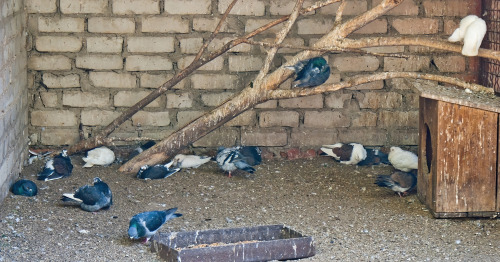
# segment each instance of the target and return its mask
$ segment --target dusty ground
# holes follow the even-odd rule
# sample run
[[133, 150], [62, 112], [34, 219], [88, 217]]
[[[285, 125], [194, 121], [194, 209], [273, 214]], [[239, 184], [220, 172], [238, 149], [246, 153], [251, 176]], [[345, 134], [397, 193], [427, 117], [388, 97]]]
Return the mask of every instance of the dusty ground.
[[[35, 175], [44, 163], [38, 162], [25, 168], [21, 178], [35, 180], [39, 188], [38, 196], [31, 198], [9, 194], [0, 208], [0, 261], [157, 261], [158, 257], [145, 245], [127, 239], [128, 220], [138, 212], [176, 207], [184, 216], [168, 222], [160, 231], [184, 231], [275, 224], [284, 224], [306, 235], [313, 236], [317, 251], [315, 256], [303, 261], [445, 261], [498, 261], [500, 242], [499, 223], [494, 219], [434, 219], [414, 194], [402, 199], [388, 190], [380, 188], [373, 184], [376, 175], [391, 172], [391, 166], [365, 167], [345, 166], [325, 157], [318, 157], [312, 160], [298, 160], [290, 161], [278, 160], [266, 161], [258, 167], [256, 174], [249, 176], [240, 174], [228, 179], [212, 162], [193, 171], [183, 171], [163, 180], [145, 181], [117, 172], [118, 165], [82, 169], [82, 158], [75, 156], [73, 160], [75, 167], [73, 175], [65, 179], [47, 182], [36, 181]], [[111, 186], [114, 197], [114, 205], [111, 209], [93, 214], [81, 210], [77, 207], [63, 205], [59, 200], [62, 193], [72, 192], [80, 186], [91, 182], [97, 175]]]

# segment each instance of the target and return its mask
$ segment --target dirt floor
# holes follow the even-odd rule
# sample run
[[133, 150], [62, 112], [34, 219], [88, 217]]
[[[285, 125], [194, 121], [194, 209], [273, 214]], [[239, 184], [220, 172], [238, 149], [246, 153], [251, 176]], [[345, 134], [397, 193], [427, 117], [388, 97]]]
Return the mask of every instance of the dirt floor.
[[[434, 219], [413, 193], [401, 199], [391, 191], [372, 184], [377, 174], [387, 174], [392, 170], [392, 166], [361, 167], [341, 165], [326, 157], [317, 157], [311, 160], [265, 160], [253, 175], [237, 174], [231, 178], [224, 175], [213, 162], [194, 170], [185, 170], [163, 180], [145, 181], [116, 171], [119, 165], [83, 169], [81, 157], [73, 156], [75, 166], [72, 177], [48, 182], [36, 181], [36, 175], [41, 169], [43, 162], [39, 161], [25, 168], [20, 178], [35, 180], [39, 188], [39, 194], [32, 198], [8, 194], [0, 209], [0, 261], [159, 261], [158, 256], [150, 251], [149, 246], [129, 239], [127, 233], [129, 220], [134, 214], [145, 211], [167, 209], [175, 206], [183, 216], [167, 222], [160, 231], [187, 231], [278, 224], [284, 224], [301, 233], [314, 238], [317, 255], [304, 261], [498, 261], [500, 244], [499, 224], [496, 219]], [[112, 190], [114, 204], [111, 209], [94, 213], [86, 212], [77, 207], [62, 204], [60, 200], [62, 193], [72, 192], [82, 185], [90, 183], [96, 175], [108, 183]]]

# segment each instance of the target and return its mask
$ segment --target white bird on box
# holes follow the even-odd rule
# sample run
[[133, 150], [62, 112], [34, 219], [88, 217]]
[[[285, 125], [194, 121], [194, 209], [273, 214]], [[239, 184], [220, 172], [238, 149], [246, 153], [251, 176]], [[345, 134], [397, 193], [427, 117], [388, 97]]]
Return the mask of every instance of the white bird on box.
[[460, 25], [453, 33], [448, 39], [448, 41], [453, 42], [462, 41], [463, 39], [464, 44], [462, 50], [462, 54], [466, 56], [477, 56], [482, 41], [486, 33], [487, 29], [486, 22], [482, 19], [474, 15], [470, 15], [465, 17], [461, 20]]

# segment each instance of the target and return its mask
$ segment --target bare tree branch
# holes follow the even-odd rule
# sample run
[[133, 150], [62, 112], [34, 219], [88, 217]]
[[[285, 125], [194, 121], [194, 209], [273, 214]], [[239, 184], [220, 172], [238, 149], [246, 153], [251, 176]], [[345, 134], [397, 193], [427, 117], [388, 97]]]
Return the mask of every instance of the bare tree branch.
[[411, 72], [382, 72], [373, 74], [356, 76], [336, 84], [325, 84], [312, 88], [305, 88], [286, 90], [273, 90], [268, 93], [267, 98], [270, 100], [291, 98], [307, 96], [328, 92], [336, 91], [342, 89], [364, 84], [375, 81], [397, 78], [405, 78], [424, 79], [446, 83], [469, 89], [478, 92], [493, 93], [492, 88], [487, 88], [481, 85], [466, 82], [453, 77], [431, 74]]
[[411, 56], [405, 54], [397, 53], [380, 53], [357, 49], [344, 48], [330, 47], [321, 48], [317, 48], [306, 46], [299, 46], [287, 44], [276, 44], [248, 39], [243, 42], [252, 45], [257, 45], [265, 47], [272, 47], [285, 48], [301, 50], [305, 50], [322, 52], [329, 53], [336, 53], [349, 52], [369, 55], [387, 57], [409, 58]]
[[[282, 44], [283, 41], [294, 24], [299, 15], [299, 13], [302, 7], [304, 0], [297, 0], [296, 4], [291, 14], [289, 20], [285, 24], [285, 25], [281, 31], [277, 33], [276, 38], [274, 44], [278, 45]], [[255, 79], [254, 84], [260, 87], [261, 82], [264, 77], [269, 71], [270, 66], [278, 50], [278, 47], [272, 47], [268, 52], [267, 56], [265, 60], [264, 65]]]
[[227, 8], [215, 29], [211, 34], [210, 36], [204, 43], [195, 57], [194, 60], [195, 61], [199, 59], [205, 51], [209, 45], [217, 35], [222, 27], [227, 18], [227, 17], [234, 6], [237, 2], [239, 0], [233, 0]]
[[[134, 105], [126, 110], [103, 129], [96, 135], [69, 147], [68, 150], [68, 154], [72, 154], [94, 148], [98, 146], [107, 144], [106, 137], [110, 135], [113, 131], [140, 110], [153, 101], [166, 91], [170, 89], [197, 69], [236, 46], [244, 42], [244, 40], [249, 39], [262, 32], [289, 19], [290, 16], [284, 16], [267, 24], [242, 37], [232, 40], [219, 49], [197, 60], [196, 59], [188, 66], [176, 74], [169, 80], [153, 91]], [[300, 12], [302, 15], [341, 0], [327, 0], [323, 1], [317, 2], [309, 7], [301, 10]]]
[[[258, 103], [265, 101], [269, 90], [274, 90], [292, 74], [291, 70], [287, 70], [282, 66], [273, 72], [267, 75], [256, 88], [247, 87], [230, 100], [225, 102], [217, 108], [194, 120], [145, 152], [137, 156], [128, 162], [121, 166], [119, 170], [123, 172], [137, 172], [142, 165], [162, 162], [169, 158], [173, 153], [178, 151], [202, 137], [244, 111]], [[333, 40], [338, 39], [339, 36], [345, 36], [354, 30], [356, 25], [360, 27], [370, 21], [360, 19], [375, 19], [398, 4], [403, 0], [384, 0], [383, 2], [364, 14], [354, 18], [337, 27], [333, 28], [331, 32], [321, 38], [313, 47], [324, 47]], [[306, 50], [298, 54], [285, 64], [292, 65], [299, 61], [323, 54], [325, 52], [319, 52]]]

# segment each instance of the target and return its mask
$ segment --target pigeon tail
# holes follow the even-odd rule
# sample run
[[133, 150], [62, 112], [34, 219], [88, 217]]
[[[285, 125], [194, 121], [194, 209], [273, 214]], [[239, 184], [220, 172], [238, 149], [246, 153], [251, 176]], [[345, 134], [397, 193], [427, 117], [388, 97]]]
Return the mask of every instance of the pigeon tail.
[[470, 24], [467, 28], [464, 39], [464, 44], [462, 50], [462, 54], [465, 56], [478, 56], [478, 51], [480, 47], [487, 30], [486, 22], [482, 19], [479, 18]]
[[378, 175], [376, 179], [375, 184], [381, 187], [384, 187], [391, 188], [396, 185], [392, 179], [391, 179], [390, 175]]
[[64, 193], [61, 199], [61, 200], [65, 202], [73, 202], [80, 203], [84, 202], [82, 200], [75, 197], [74, 194], [68, 193]]
[[85, 158], [81, 158], [86, 162], [83, 166], [84, 167], [92, 167], [94, 166], [92, 162], [89, 161], [89, 159], [84, 157]]
[[233, 164], [235, 164], [237, 168], [249, 173], [253, 174], [256, 170], [251, 166], [246, 163], [241, 161], [238, 161]]

